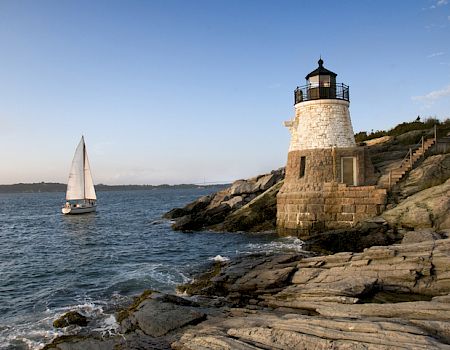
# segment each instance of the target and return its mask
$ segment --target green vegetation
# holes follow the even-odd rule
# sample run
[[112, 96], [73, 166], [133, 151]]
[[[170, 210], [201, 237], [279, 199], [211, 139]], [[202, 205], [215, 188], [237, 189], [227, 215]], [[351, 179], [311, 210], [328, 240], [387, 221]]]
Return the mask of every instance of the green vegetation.
[[[369, 133], [365, 131], [360, 132], [355, 134], [355, 139], [357, 143], [385, 136], [398, 136], [406, 133], [412, 131], [423, 130], [427, 130], [432, 129], [436, 124], [437, 128], [438, 136], [443, 136], [450, 132], [450, 118], [448, 118], [443, 121], [433, 117], [431, 117], [421, 121], [419, 117], [417, 120], [410, 122], [404, 122], [387, 131], [380, 130], [374, 131], [373, 130]], [[414, 143], [415, 141], [411, 142]]]

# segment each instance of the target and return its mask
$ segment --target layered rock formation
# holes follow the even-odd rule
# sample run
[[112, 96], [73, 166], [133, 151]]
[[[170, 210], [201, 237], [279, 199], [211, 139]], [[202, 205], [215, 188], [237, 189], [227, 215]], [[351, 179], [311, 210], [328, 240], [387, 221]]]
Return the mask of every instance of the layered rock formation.
[[284, 167], [270, 173], [262, 175], [246, 180], [237, 180], [230, 187], [211, 195], [202, 197], [182, 208], [176, 208], [165, 214], [164, 217], [175, 221], [172, 227], [176, 230], [187, 231], [192, 231], [205, 229], [229, 231], [231, 232], [240, 231], [274, 231], [276, 226], [276, 195], [281, 186], [280, 183], [284, 178]]
[[444, 183], [419, 192], [407, 198], [401, 202], [395, 207], [384, 212], [382, 216], [392, 227], [419, 228], [450, 229], [450, 178]]
[[234, 349], [348, 349], [450, 349], [450, 239], [444, 239], [446, 232], [423, 231], [421, 236], [417, 231], [406, 240], [416, 243], [387, 246], [375, 246], [358, 253], [348, 252], [316, 257], [307, 254], [258, 255], [242, 257], [227, 263], [194, 281], [192, 285], [180, 287], [183, 291], [195, 295], [190, 300], [149, 291], [116, 316], [119, 323], [118, 333], [110, 335], [93, 334], [59, 338], [45, 348], [55, 350], [98, 349], [174, 349], [183, 350]]
[[[253, 297], [244, 308], [231, 309], [227, 318], [209, 319], [193, 329], [187, 330], [171, 347], [181, 350], [218, 349], [450, 349], [450, 278], [449, 272], [450, 250], [450, 239], [411, 244], [369, 248], [362, 253], [341, 253], [329, 256], [305, 258], [294, 264], [286, 262], [286, 258], [273, 264], [270, 269], [265, 264], [259, 264], [231, 284], [231, 288], [227, 287], [228, 276], [233, 277], [235, 268], [232, 264], [212, 280], [212, 285], [220, 284], [222, 293], [230, 303], [237, 298], [235, 293], [253, 291]], [[268, 271], [271, 276], [291, 274], [288, 284], [274, 290], [272, 286], [258, 283], [258, 274]]]

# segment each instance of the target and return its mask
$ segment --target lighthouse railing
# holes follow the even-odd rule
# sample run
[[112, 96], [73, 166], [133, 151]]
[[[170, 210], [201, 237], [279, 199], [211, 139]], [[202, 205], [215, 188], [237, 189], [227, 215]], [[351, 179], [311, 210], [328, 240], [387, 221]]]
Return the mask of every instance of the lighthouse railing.
[[328, 84], [324, 85], [316, 84], [309, 84], [302, 86], [297, 87], [294, 92], [295, 104], [306, 101], [321, 99], [337, 99], [342, 100], [349, 101], [349, 86], [342, 83], [338, 83], [334, 84]]

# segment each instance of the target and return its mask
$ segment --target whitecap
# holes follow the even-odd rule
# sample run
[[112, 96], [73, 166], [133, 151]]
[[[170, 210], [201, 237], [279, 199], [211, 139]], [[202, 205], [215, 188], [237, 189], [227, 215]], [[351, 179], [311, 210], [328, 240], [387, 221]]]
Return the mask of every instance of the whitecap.
[[99, 327], [93, 329], [93, 331], [95, 331], [99, 332], [104, 336], [108, 335], [109, 336], [116, 334], [118, 330], [119, 326], [116, 319], [114, 315], [109, 315], [100, 321]]
[[303, 252], [303, 241], [296, 237], [287, 236], [267, 243], [251, 243], [247, 245], [248, 250], [246, 253], [264, 252], [268, 253], [285, 252]]
[[230, 258], [226, 257], [222, 257], [221, 255], [217, 255], [214, 257], [208, 259], [211, 260], [215, 262], [225, 262], [230, 260]]

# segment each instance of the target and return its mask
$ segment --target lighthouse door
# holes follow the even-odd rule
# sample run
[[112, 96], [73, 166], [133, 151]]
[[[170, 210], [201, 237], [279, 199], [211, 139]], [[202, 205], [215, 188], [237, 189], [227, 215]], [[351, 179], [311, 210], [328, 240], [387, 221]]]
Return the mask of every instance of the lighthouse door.
[[357, 185], [356, 180], [356, 157], [342, 157], [341, 160], [341, 182], [351, 186], [355, 186]]

